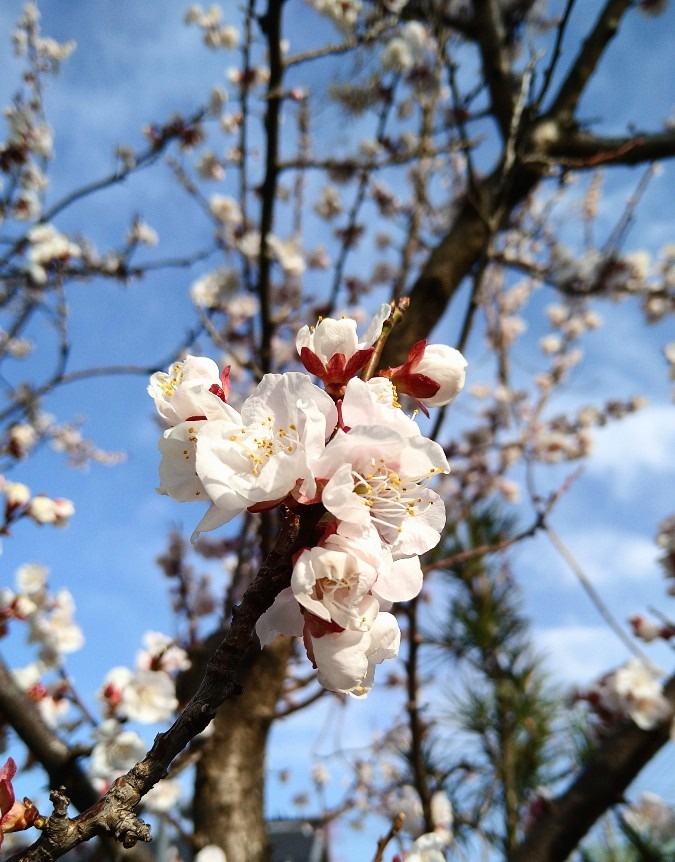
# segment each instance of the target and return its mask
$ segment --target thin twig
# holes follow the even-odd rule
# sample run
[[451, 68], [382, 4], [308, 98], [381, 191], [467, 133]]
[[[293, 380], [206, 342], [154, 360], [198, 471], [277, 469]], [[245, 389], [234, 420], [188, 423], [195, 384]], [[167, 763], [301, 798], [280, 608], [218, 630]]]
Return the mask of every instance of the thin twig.
[[378, 841], [376, 853], [373, 858], [373, 862], [382, 862], [385, 849], [402, 828], [405, 820], [405, 815], [400, 811], [394, 818], [392, 825], [388, 833]]
[[627, 633], [610, 610], [580, 565], [570, 551], [550, 525], [546, 524], [544, 528], [552, 544], [565, 561], [585, 591], [598, 612], [605, 621], [609, 627], [629, 651], [649, 667], [653, 667], [653, 663], [632, 638]]

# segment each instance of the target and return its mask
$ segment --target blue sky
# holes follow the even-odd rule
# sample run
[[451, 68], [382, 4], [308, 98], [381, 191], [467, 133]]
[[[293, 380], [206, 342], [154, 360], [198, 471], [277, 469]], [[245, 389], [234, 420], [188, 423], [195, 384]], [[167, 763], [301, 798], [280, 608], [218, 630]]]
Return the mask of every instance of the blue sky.
[[[69, 385], [45, 405], [62, 418], [87, 415], [86, 432], [100, 447], [128, 452], [128, 461], [111, 469], [94, 465], [87, 473], [69, 470], [47, 450], [16, 469], [13, 477], [37, 490], [74, 499], [78, 513], [67, 530], [56, 532], [19, 523], [0, 560], [5, 584], [20, 563], [36, 559], [52, 568], [52, 584], [72, 590], [89, 645], [68, 663], [83, 689], [91, 694], [111, 664], [132, 662], [143, 631], [149, 628], [172, 632], [163, 579], [152, 561], [164, 548], [167, 528], [181, 522], [189, 534], [198, 517], [197, 509], [157, 496], [157, 432], [143, 377], [126, 377]], [[607, 324], [589, 343], [585, 360], [559, 404], [587, 402], [608, 391], [620, 398], [642, 391], [650, 397], [650, 408], [597, 434], [597, 449], [576, 486], [556, 509], [553, 523], [620, 621], [651, 603], [668, 611], [653, 541], [657, 521], [672, 512], [675, 477], [675, 415], [658, 346], [675, 338], [672, 322], [645, 330], [636, 309], [624, 305], [599, 308]], [[50, 200], [114, 167], [114, 147], [120, 143], [140, 145], [142, 125], [194, 107], [237, 59], [203, 49], [198, 32], [182, 25], [185, 3], [173, 1], [42, 0], [43, 32], [60, 40], [75, 38], [77, 49], [47, 92], [47, 113], [56, 135]], [[166, 355], [193, 319], [186, 291], [195, 273], [153, 273], [142, 283], [124, 287], [99, 282], [72, 286], [73, 368], [133, 361], [146, 367]], [[551, 666], [565, 681], [585, 681], [625, 659], [625, 649], [608, 631], [564, 564], [542, 540], [519, 547], [513, 557], [539, 644], [549, 652]], [[607, 133], [622, 132], [630, 120], [641, 128], [656, 128], [673, 111], [675, 84], [671, 69], [675, 11], [672, 7], [654, 21], [632, 13], [582, 104], [582, 113]], [[134, 177], [128, 184], [72, 207], [55, 222], [64, 231], [82, 230], [103, 248], [120, 240], [137, 210], [160, 232], [162, 253], [174, 255], [202, 246], [208, 222], [171, 179], [169, 170], [160, 166]], [[625, 247], [655, 250], [673, 238], [672, 188], [675, 175], [672, 164], [649, 187]], [[0, 93], [3, 105], [14, 88], [16, 65], [9, 52], [9, 34], [22, 6], [17, 0], [5, 0], [0, 8]], [[322, 722], [314, 711], [275, 731], [280, 747], [272, 748], [271, 765], [279, 769], [291, 754], [305, 752], [308, 729]], [[609, 232], [638, 176], [622, 169], [608, 176], [599, 228]], [[293, 48], [324, 38], [329, 29], [306, 12], [301, 3], [289, 4], [289, 31]], [[378, 689], [366, 704], [350, 704], [347, 734], [352, 741], [377, 724]], [[476, 383], [488, 373], [488, 358], [475, 346], [470, 379]], [[329, 141], [336, 117], [327, 109], [318, 122], [318, 140]], [[541, 329], [543, 299], [531, 311], [532, 345]], [[599, 3], [583, 4], [584, 21], [573, 20], [572, 35], [591, 18]], [[285, 815], [283, 796], [272, 796], [273, 813]], [[670, 652], [654, 653], [667, 669], [673, 669]], [[440, 341], [453, 326], [445, 320], [436, 331]], [[222, 6], [234, 19], [239, 4], [230, 0]], [[543, 475], [542, 487], [553, 487], [555, 470]], [[49, 345], [49, 335], [40, 331], [40, 346]], [[666, 787], [675, 802], [675, 778]], [[150, 260], [161, 253], [151, 249], [143, 254]], [[2, 645], [14, 656], [20, 648]], [[566, 228], [573, 242], [574, 224]]]

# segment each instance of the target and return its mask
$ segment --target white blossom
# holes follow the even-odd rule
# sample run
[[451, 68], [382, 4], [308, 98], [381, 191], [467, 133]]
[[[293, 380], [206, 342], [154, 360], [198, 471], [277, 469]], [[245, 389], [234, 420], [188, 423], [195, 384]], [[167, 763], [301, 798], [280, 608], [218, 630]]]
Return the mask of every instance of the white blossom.
[[157, 231], [144, 221], [139, 220], [134, 222], [133, 226], [129, 234], [128, 241], [134, 243], [144, 244], [150, 246], [156, 246], [159, 240]]
[[415, 840], [410, 850], [406, 855], [406, 862], [445, 862], [446, 858], [443, 852], [448, 843], [447, 837], [444, 833], [432, 832], [424, 834]]
[[278, 261], [285, 274], [292, 276], [299, 276], [306, 270], [306, 262], [297, 240], [293, 238], [282, 240], [273, 234], [267, 235], [267, 245], [273, 256]]
[[240, 206], [232, 197], [216, 194], [211, 197], [209, 204], [209, 209], [216, 219], [224, 225], [232, 227], [236, 227], [240, 225], [242, 221], [242, 215]]
[[74, 514], [74, 504], [69, 500], [62, 498], [57, 498], [53, 499], [43, 495], [37, 495], [31, 499], [27, 509], [28, 513], [37, 524], [53, 524], [57, 526], [65, 526], [69, 520]]
[[229, 394], [227, 369], [221, 374], [215, 362], [208, 358], [188, 355], [183, 362], [175, 362], [167, 372], [156, 372], [151, 376], [147, 391], [154, 401], [158, 413], [167, 424], [174, 426], [191, 419], [217, 418], [222, 415], [233, 418], [239, 415], [225, 403]]
[[403, 436], [395, 430], [380, 425], [353, 427], [347, 434], [339, 428], [315, 466], [316, 474], [328, 480], [323, 490], [322, 499], [325, 507], [341, 521], [362, 527], [375, 526], [383, 542], [389, 544], [395, 557], [423, 553], [435, 546], [445, 525], [445, 511], [442, 499], [425, 485], [431, 477], [450, 471], [446, 457], [438, 444], [419, 435]]
[[128, 770], [144, 757], [146, 750], [146, 745], [136, 732], [128, 730], [122, 730], [120, 725], [115, 719], [107, 719], [94, 732], [97, 741], [93, 749], [88, 769], [89, 775], [93, 778], [100, 779], [108, 784]]
[[4, 482], [2, 488], [6, 501], [6, 505], [10, 507], [20, 507], [26, 505], [30, 499], [30, 489], [24, 483], [10, 482]]
[[36, 613], [30, 617], [30, 640], [39, 643], [41, 647], [41, 658], [47, 663], [56, 665], [60, 664], [61, 655], [78, 651], [84, 644], [84, 635], [79, 625], [74, 621], [75, 605], [72, 595], [68, 590], [62, 589], [55, 596], [48, 612]]
[[237, 299], [240, 282], [238, 271], [230, 267], [221, 267], [203, 276], [193, 283], [190, 289], [190, 297], [195, 305], [207, 308], [217, 308], [221, 310], [229, 310], [232, 302]]
[[154, 813], [166, 813], [175, 809], [178, 804], [182, 791], [180, 783], [176, 779], [165, 778], [157, 783], [143, 798], [143, 803], [146, 808]]
[[663, 845], [675, 839], [675, 809], [654, 793], [644, 791], [637, 802], [631, 804], [623, 814], [623, 818], [630, 828], [637, 832], [645, 835], [657, 845]]
[[316, 11], [329, 17], [342, 30], [349, 33], [354, 27], [357, 21], [362, 5], [361, 0], [306, 0]]
[[346, 630], [336, 633], [327, 633], [320, 636], [313, 636], [310, 632], [308, 637], [310, 656], [316, 666], [318, 681], [329, 690], [348, 694], [354, 697], [364, 697], [373, 689], [375, 666], [383, 661], [397, 656], [400, 643], [400, 631], [395, 617], [389, 613], [379, 613], [369, 630], [364, 632]]
[[206, 845], [195, 855], [194, 862], [227, 862], [226, 854], [221, 848], [215, 845]]
[[167, 673], [172, 673], [189, 669], [191, 663], [185, 650], [177, 645], [171, 638], [159, 632], [149, 631], [143, 635], [143, 641], [146, 649], [138, 651], [136, 658], [136, 667], [140, 670], [161, 670]]
[[626, 664], [604, 678], [597, 684], [596, 689], [602, 704], [606, 709], [619, 714], [626, 713], [642, 730], [649, 730], [673, 716], [673, 708], [663, 693], [661, 674], [652, 667], [637, 659], [630, 659]]
[[175, 685], [170, 676], [163, 671], [141, 670], [134, 672], [124, 666], [118, 666], [108, 672], [98, 696], [111, 707], [115, 715], [144, 723], [155, 723], [170, 720], [178, 706], [175, 694]]
[[310, 498], [315, 497], [316, 487], [312, 466], [324, 448], [326, 437], [330, 435], [337, 421], [335, 404], [328, 395], [310, 382], [305, 374], [289, 373], [284, 375], [267, 374], [244, 404], [238, 421], [218, 419], [204, 423], [196, 433], [196, 472], [213, 504], [197, 529], [208, 530], [225, 523], [248, 508], [275, 505], [293, 491]]

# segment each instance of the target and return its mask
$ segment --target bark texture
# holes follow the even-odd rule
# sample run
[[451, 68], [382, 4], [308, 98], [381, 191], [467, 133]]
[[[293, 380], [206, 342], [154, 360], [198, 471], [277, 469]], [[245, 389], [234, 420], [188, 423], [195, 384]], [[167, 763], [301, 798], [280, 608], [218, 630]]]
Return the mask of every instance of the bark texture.
[[[670, 739], [670, 721], [664, 722], [652, 730], [642, 730], [630, 721], [626, 721], [599, 747], [587, 764], [567, 790], [548, 805], [533, 828], [522, 843], [508, 858], [508, 862], [564, 862], [606, 810], [622, 801], [625, 791], [641, 770]], [[663, 691], [671, 702], [675, 704], [675, 677], [671, 677]]]
[[207, 742], [197, 768], [194, 803], [195, 840], [197, 849], [214, 843], [224, 849], [228, 862], [268, 862], [269, 858], [264, 815], [264, 790], [265, 754], [268, 734], [279, 695], [291, 649], [291, 639], [279, 638], [250, 660], [244, 670], [246, 683], [243, 693], [219, 709], [213, 723], [213, 733]]

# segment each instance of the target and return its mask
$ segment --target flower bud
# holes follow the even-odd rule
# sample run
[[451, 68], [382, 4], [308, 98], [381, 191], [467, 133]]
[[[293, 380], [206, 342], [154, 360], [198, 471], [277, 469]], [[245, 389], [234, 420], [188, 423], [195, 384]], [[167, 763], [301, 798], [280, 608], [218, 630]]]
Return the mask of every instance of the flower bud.
[[392, 380], [398, 391], [411, 397], [421, 406], [426, 414], [426, 407], [437, 407], [446, 405], [452, 401], [464, 385], [467, 362], [460, 352], [444, 344], [427, 345], [426, 339], [416, 343], [410, 351], [406, 362], [399, 366], [382, 370], [380, 374]]

